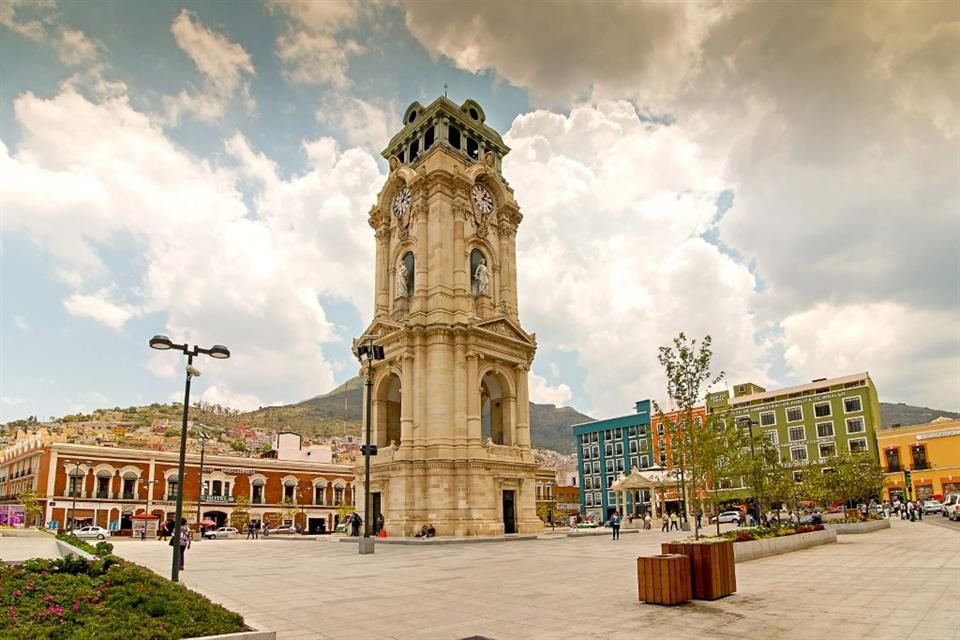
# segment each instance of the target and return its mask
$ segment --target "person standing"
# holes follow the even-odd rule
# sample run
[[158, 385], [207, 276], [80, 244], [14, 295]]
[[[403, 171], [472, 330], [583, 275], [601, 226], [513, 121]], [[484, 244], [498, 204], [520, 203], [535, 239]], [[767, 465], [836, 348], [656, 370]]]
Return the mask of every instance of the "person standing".
[[377, 515], [375, 522], [375, 530], [374, 532], [376, 536], [379, 536], [384, 527], [385, 521], [382, 513]]
[[679, 517], [676, 512], [670, 514], [669, 520], [670, 524], [669, 530], [679, 530]]
[[351, 517], [350, 523], [351, 527], [351, 537], [359, 537], [360, 533], [360, 528], [362, 521], [358, 513], [354, 512]]
[[916, 500], [915, 510], [916, 514], [919, 521], [922, 521], [923, 515], [923, 504], [921, 500]]
[[669, 530], [670, 518], [668, 514], [664, 512], [661, 518], [662, 526], [661, 531], [666, 532]]
[[191, 547], [191, 532], [186, 518], [181, 518], [181, 525], [179, 545], [180, 552], [179, 557], [179, 570], [183, 572], [184, 568], [185, 551]]
[[612, 530], [612, 540], [619, 540], [619, 537], [621, 522], [619, 511], [615, 509], [615, 510], [611, 516], [610, 521], [611, 526]]
[[652, 526], [652, 520], [650, 512], [647, 512], [644, 517], [644, 530], [651, 530]]

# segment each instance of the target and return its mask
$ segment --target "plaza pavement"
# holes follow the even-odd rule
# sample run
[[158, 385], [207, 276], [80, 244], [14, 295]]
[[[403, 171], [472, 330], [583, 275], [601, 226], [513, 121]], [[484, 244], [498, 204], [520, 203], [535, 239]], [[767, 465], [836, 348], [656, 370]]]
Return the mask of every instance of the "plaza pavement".
[[[651, 636], [663, 640], [748, 638], [791, 639], [960, 640], [960, 532], [933, 524], [893, 521], [891, 529], [863, 535], [840, 536], [838, 543], [737, 565], [738, 593], [724, 599], [669, 608], [637, 602], [636, 556], [658, 553], [660, 541], [678, 538], [677, 533], [643, 532], [624, 536], [618, 543], [606, 537], [554, 538], [489, 544], [439, 545], [379, 545], [374, 555], [358, 556], [357, 546], [326, 537], [319, 539], [216, 540], [196, 543], [187, 554], [183, 583], [242, 615], [253, 628], [278, 631], [278, 640], [458, 640], [477, 636], [495, 640], [562, 639], [625, 640]], [[114, 546], [117, 554], [169, 576], [170, 547], [161, 542], [120, 541]]]

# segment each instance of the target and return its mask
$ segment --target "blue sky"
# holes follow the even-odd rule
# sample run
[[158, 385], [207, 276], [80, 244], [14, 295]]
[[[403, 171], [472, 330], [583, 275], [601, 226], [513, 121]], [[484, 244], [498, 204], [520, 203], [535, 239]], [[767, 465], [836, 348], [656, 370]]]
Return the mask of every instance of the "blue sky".
[[172, 400], [181, 394], [182, 361], [147, 349], [149, 336], [165, 332], [176, 340], [231, 346], [235, 358], [198, 363], [197, 397], [242, 409], [292, 402], [326, 391], [357, 372], [348, 348], [372, 312], [373, 238], [365, 217], [387, 174], [380, 153], [412, 100], [427, 104], [445, 90], [453, 100], [476, 99], [513, 149], [503, 167], [526, 217], [518, 233], [521, 320], [540, 342], [530, 386], [534, 401], [568, 404], [600, 417], [629, 412], [635, 399], [664, 396], [655, 350], [678, 332], [713, 335], [717, 364], [731, 382], [749, 380], [774, 386], [869, 370], [884, 399], [960, 410], [960, 291], [955, 248], [960, 237], [955, 150], [960, 131], [955, 55], [958, 12], [946, 2], [905, 14], [905, 4], [890, 2], [867, 19], [855, 3], [615, 4], [563, 1], [548, 5], [404, 2], [38, 2], [0, 1], [0, 420]]

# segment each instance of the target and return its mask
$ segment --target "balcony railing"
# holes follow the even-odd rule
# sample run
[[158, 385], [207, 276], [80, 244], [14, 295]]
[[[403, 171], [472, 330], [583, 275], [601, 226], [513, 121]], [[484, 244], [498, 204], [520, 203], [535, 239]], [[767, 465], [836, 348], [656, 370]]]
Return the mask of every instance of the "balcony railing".
[[124, 492], [122, 495], [122, 499], [127, 500], [131, 500], [135, 499], [134, 493], [132, 492]]
[[887, 473], [898, 473], [903, 471], [904, 470], [902, 466], [898, 464], [890, 464], [887, 469]]
[[931, 465], [929, 461], [921, 461], [919, 462], [914, 462], [913, 467], [912, 465], [912, 470], [921, 470], [930, 469]]

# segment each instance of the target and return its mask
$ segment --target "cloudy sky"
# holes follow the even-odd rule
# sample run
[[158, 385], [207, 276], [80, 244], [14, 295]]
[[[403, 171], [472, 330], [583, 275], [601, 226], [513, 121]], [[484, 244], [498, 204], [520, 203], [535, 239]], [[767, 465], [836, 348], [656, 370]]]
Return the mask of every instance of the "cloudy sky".
[[572, 2], [470, 2], [273, 0], [266, 2], [87, 2], [0, 0], [0, 421], [175, 399], [182, 393], [183, 359], [147, 348], [153, 333], [203, 345], [226, 343], [235, 355], [228, 361], [199, 360], [195, 394], [240, 409], [297, 401], [326, 391], [358, 372], [348, 346], [371, 318], [374, 238], [365, 218], [387, 173], [380, 153], [411, 101], [430, 102], [444, 91], [457, 102], [474, 97], [513, 150], [503, 164], [525, 216], [518, 235], [521, 321], [540, 341], [531, 381], [532, 400], [571, 405], [598, 417], [627, 413], [638, 398], [662, 398], [665, 386], [655, 352], [678, 332], [714, 336], [716, 365], [731, 383], [749, 380], [769, 387], [869, 370], [883, 399], [960, 410], [960, 5], [956, 2]]

